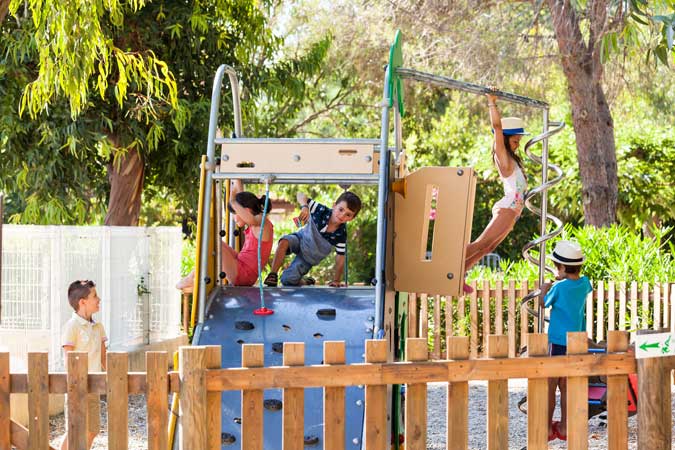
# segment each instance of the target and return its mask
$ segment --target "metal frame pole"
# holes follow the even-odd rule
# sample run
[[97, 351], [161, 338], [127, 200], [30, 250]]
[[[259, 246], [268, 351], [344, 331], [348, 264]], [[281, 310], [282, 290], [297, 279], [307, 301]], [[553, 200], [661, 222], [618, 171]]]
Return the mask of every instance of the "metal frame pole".
[[[543, 240], [539, 245], [539, 283], [541, 295], [543, 295], [541, 288], [545, 282], [546, 262], [546, 240]], [[547, 188], [541, 192], [540, 223], [540, 236], [545, 236], [547, 231]], [[541, 162], [542, 166], [541, 179], [542, 177], [541, 185], [545, 185], [548, 181], [548, 144], [549, 140], [547, 136], [542, 142], [542, 149]], [[544, 310], [540, 301], [538, 304], [538, 332], [541, 333], [544, 331]], [[549, 127], [549, 110], [547, 108], [543, 110], [543, 134], [547, 134]]]
[[215, 142], [218, 125], [219, 109], [221, 96], [222, 80], [225, 73], [229, 75], [233, 97], [235, 134], [240, 135], [241, 131], [241, 117], [238, 82], [235, 70], [231, 66], [221, 65], [216, 72], [212, 91], [207, 148], [207, 153], [204, 204], [202, 222], [202, 234], [200, 266], [199, 293], [198, 302], [199, 306], [198, 323], [203, 323], [205, 317], [206, 287], [205, 275], [208, 266], [207, 262], [210, 253], [208, 244], [213, 176], [215, 165]]
[[386, 280], [384, 270], [385, 264], [386, 222], [386, 208], [388, 189], [387, 185], [389, 158], [388, 144], [389, 130], [389, 99], [388, 95], [389, 77], [389, 71], [385, 71], [384, 90], [382, 106], [382, 113], [380, 145], [380, 160], [378, 190], [378, 206], [375, 277], [376, 278], [375, 301], [375, 318], [374, 335], [377, 339], [378, 334], [383, 328], [383, 321], [385, 285]]

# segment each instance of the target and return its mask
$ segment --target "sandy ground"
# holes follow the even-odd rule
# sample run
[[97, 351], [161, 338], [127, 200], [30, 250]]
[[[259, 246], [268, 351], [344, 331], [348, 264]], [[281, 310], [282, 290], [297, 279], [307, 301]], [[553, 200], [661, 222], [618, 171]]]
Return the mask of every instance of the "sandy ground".
[[[429, 383], [428, 388], [428, 430], [427, 449], [445, 449], [446, 417], [446, 389], [444, 383]], [[487, 382], [470, 382], [469, 447], [472, 450], [481, 450], [487, 448], [486, 438]], [[526, 380], [509, 380], [509, 449], [520, 450], [526, 446], [527, 426], [527, 416], [517, 409], [517, 402], [526, 394], [527, 388]], [[132, 395], [129, 399], [129, 450], [138, 450], [147, 448], [146, 437], [146, 412], [145, 397], [141, 395]], [[606, 423], [594, 417], [589, 423], [589, 450], [607, 449], [607, 434]], [[65, 432], [64, 414], [60, 414], [52, 418], [50, 422], [51, 444], [58, 448]], [[102, 431], [94, 442], [93, 449], [107, 449], [107, 408], [102, 400]], [[629, 449], [637, 449], [637, 416], [629, 418]], [[549, 443], [549, 449], [566, 449], [567, 445], [565, 441], [556, 440]], [[675, 396], [671, 411], [675, 412]], [[675, 448], [675, 438], [672, 446]], [[558, 408], [555, 415], [559, 415]]]

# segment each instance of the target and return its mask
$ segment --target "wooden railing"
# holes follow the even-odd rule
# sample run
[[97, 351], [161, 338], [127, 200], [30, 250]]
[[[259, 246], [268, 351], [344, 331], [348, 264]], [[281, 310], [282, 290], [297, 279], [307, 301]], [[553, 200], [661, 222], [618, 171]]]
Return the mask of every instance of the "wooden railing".
[[[671, 358], [659, 358], [660, 366], [645, 371], [628, 350], [627, 332], [609, 332], [608, 354], [588, 354], [586, 333], [571, 333], [568, 337], [568, 356], [546, 357], [547, 335], [530, 333], [526, 338], [530, 356], [510, 359], [507, 335], [488, 335], [486, 359], [469, 359], [469, 337], [448, 337], [447, 347], [451, 360], [428, 361], [427, 339], [411, 338], [406, 341], [406, 362], [387, 363], [387, 342], [382, 340], [366, 340], [366, 363], [345, 365], [345, 343], [341, 342], [324, 342], [324, 365], [304, 366], [304, 343], [284, 343], [282, 367], [263, 367], [263, 344], [243, 344], [242, 349], [243, 368], [220, 369], [220, 347], [182, 347], [180, 351], [180, 372], [166, 372], [167, 354], [152, 351], [147, 355], [148, 373], [127, 373], [127, 354], [109, 353], [107, 373], [88, 374], [86, 353], [68, 353], [67, 373], [47, 373], [47, 353], [30, 353], [27, 374], [9, 374], [8, 354], [0, 354], [0, 450], [10, 449], [9, 393], [27, 393], [30, 413], [28, 448], [48, 449], [48, 429], [47, 404], [48, 394], [69, 394], [68, 441], [70, 450], [84, 449], [86, 445], [85, 407], [87, 393], [107, 394], [108, 412], [108, 448], [116, 450], [128, 448], [127, 414], [129, 394], [145, 393], [147, 399], [148, 449], [166, 450], [167, 400], [169, 392], [179, 392], [181, 417], [180, 443], [184, 449], [220, 449], [221, 417], [220, 392], [227, 390], [242, 390], [242, 449], [263, 450], [263, 419], [262, 394], [265, 389], [283, 388], [283, 449], [304, 449], [304, 387], [324, 387], [324, 446], [328, 450], [345, 448], [345, 386], [365, 385], [365, 449], [389, 449], [387, 421], [387, 384], [407, 384], [405, 419], [406, 449], [426, 449], [427, 382], [448, 382], [447, 446], [451, 449], [467, 449], [468, 443], [469, 380], [488, 381], [487, 446], [491, 449], [508, 449], [508, 378], [528, 378], [528, 410], [537, 412], [528, 415], [527, 448], [533, 450], [547, 448], [548, 377], [568, 377], [568, 430], [569, 448], [584, 448], [588, 441], [587, 414], [587, 376], [608, 376], [608, 449], [627, 449], [627, 375], [637, 371], [640, 378], [640, 405], [648, 404], [644, 413], [639, 412], [641, 449], [659, 450], [670, 448], [670, 402], [656, 402], [657, 398], [670, 390], [667, 373], [673, 366]], [[642, 386], [655, 398], [642, 399]]]
[[[527, 334], [534, 331], [534, 320], [519, 302], [529, 291], [538, 287], [526, 281], [518, 283], [513, 281], [505, 283], [498, 281], [492, 286], [487, 280], [480, 283], [473, 281], [471, 285], [475, 291], [471, 294], [461, 297], [429, 296], [422, 294], [408, 294], [408, 337], [428, 337], [431, 358], [436, 359], [444, 358], [446, 354], [446, 336], [470, 336], [470, 357], [475, 358], [486, 353], [488, 335], [492, 333], [508, 335], [508, 357], [516, 357], [524, 346]], [[587, 336], [596, 342], [605, 341], [608, 331], [619, 330], [629, 330], [632, 336], [637, 330], [669, 328], [673, 320], [675, 297], [675, 284], [659, 283], [655, 285], [607, 281], [595, 283], [594, 290], [587, 298]], [[535, 308], [531, 301], [529, 306]]]

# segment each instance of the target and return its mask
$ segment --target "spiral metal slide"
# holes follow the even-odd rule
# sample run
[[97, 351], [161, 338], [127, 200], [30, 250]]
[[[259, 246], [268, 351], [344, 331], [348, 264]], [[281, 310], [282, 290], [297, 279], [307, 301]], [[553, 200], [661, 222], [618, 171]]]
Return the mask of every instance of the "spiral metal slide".
[[[562, 169], [558, 166], [549, 162], [547, 140], [562, 130], [565, 126], [564, 122], [549, 122], [550, 129], [534, 137], [527, 142], [524, 149], [527, 156], [542, 167], [542, 184], [530, 190], [526, 195], [525, 206], [532, 212], [541, 217], [541, 230], [539, 237], [528, 242], [523, 248], [522, 253], [524, 258], [540, 268], [540, 287], [543, 283], [545, 270], [554, 273], [554, 269], [545, 264], [545, 254], [546, 242], [561, 233], [563, 229], [563, 221], [547, 211], [547, 191], [553, 186], [559, 183], [564, 177]], [[529, 313], [538, 319], [538, 331], [543, 331], [544, 314], [541, 308], [535, 309], [529, 306], [528, 302], [541, 296], [541, 289], [537, 288], [524, 297], [521, 302], [527, 309]], [[538, 156], [532, 152], [532, 147], [540, 142], [544, 142], [542, 155]], [[539, 207], [532, 202], [536, 195], [540, 197]], [[555, 176], [548, 181], [548, 170], [555, 172]], [[554, 228], [549, 231], [549, 221], [553, 223]], [[538, 249], [539, 253], [536, 258], [532, 252]]]

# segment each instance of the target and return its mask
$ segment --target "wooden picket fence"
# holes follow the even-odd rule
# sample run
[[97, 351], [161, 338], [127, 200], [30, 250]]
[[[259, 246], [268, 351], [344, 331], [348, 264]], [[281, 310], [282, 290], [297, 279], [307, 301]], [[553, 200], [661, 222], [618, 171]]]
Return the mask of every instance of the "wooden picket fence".
[[587, 376], [608, 376], [608, 448], [625, 450], [628, 446], [627, 415], [627, 375], [638, 371], [640, 382], [640, 405], [647, 404], [652, 408], [639, 413], [640, 449], [660, 450], [670, 448], [670, 402], [656, 402], [656, 398], [670, 392], [667, 372], [673, 369], [672, 358], [654, 358], [663, 364], [649, 371], [628, 352], [628, 333], [614, 330], [608, 334], [608, 354], [588, 354], [586, 333], [571, 333], [568, 337], [568, 356], [546, 357], [547, 335], [531, 334], [526, 337], [529, 357], [509, 358], [508, 335], [490, 335], [487, 340], [487, 359], [470, 359], [469, 337], [448, 337], [447, 348], [451, 360], [428, 361], [427, 339], [410, 337], [406, 343], [406, 361], [387, 363], [387, 342], [383, 340], [366, 340], [365, 363], [345, 365], [345, 343], [334, 341], [324, 343], [324, 365], [304, 366], [304, 343], [284, 343], [282, 367], [264, 367], [263, 344], [243, 344], [242, 349], [242, 368], [221, 369], [220, 346], [194, 346], [180, 348], [180, 371], [168, 373], [166, 352], [147, 353], [147, 373], [129, 373], [126, 353], [108, 353], [108, 373], [87, 374], [86, 353], [70, 352], [67, 359], [67, 373], [48, 373], [47, 353], [30, 353], [27, 373], [10, 374], [8, 353], [0, 353], [0, 450], [10, 450], [9, 393], [28, 393], [30, 418], [27, 449], [48, 449], [48, 426], [47, 403], [49, 394], [68, 394], [68, 441], [70, 450], [86, 449], [86, 427], [84, 410], [88, 394], [107, 394], [108, 416], [108, 449], [115, 450], [128, 449], [128, 395], [144, 393], [147, 399], [148, 450], [167, 450], [168, 392], [179, 392], [181, 423], [179, 435], [181, 449], [221, 449], [221, 391], [242, 390], [242, 449], [263, 450], [263, 390], [276, 388], [283, 389], [282, 428], [283, 449], [304, 450], [304, 388], [324, 387], [324, 449], [329, 450], [345, 449], [345, 386], [365, 385], [365, 448], [369, 450], [389, 449], [387, 418], [388, 400], [387, 385], [406, 384], [405, 449], [426, 449], [427, 382], [448, 382], [447, 449], [468, 449], [469, 380], [488, 381], [487, 448], [499, 450], [509, 448], [508, 417], [508, 378], [528, 378], [528, 411], [538, 411], [528, 415], [527, 449], [547, 449], [547, 377], [568, 377], [568, 444], [570, 449], [585, 449], [588, 443], [587, 402]]
[[[512, 280], [506, 283], [499, 280], [492, 285], [486, 280], [479, 283], [472, 282], [473, 294], [460, 297], [430, 296], [412, 293], [408, 294], [408, 337], [428, 337], [431, 357], [435, 359], [446, 358], [446, 336], [470, 336], [470, 357], [475, 358], [486, 353], [488, 335], [492, 333], [508, 335], [508, 357], [516, 357], [525, 345], [527, 333], [534, 332], [534, 319], [520, 303], [521, 299], [530, 291], [538, 287], [538, 283], [516, 282]], [[589, 294], [586, 307], [588, 337], [597, 342], [605, 341], [609, 331], [618, 330], [629, 330], [632, 336], [637, 330], [669, 328], [674, 321], [675, 285], [670, 283], [643, 284], [610, 281], [606, 282], [600, 281], [595, 284], [593, 292]], [[531, 301], [529, 307], [536, 309]]]

